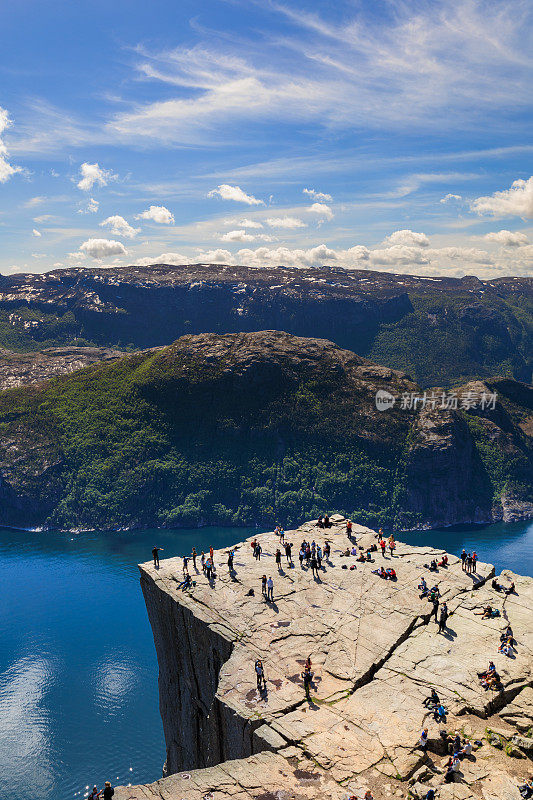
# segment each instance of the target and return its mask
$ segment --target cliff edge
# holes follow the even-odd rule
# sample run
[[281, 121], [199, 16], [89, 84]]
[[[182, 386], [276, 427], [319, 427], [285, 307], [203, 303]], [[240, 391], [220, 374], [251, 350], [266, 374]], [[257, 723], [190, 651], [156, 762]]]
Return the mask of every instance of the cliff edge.
[[[434, 558], [441, 561], [444, 551], [398, 543], [393, 556], [375, 552], [373, 564], [342, 555], [356, 538], [358, 548], [366, 549], [377, 541], [373, 530], [355, 525], [349, 542], [342, 517], [336, 516], [330, 529], [322, 530], [309, 522], [284, 538], [293, 543], [294, 564], [284, 557], [278, 570], [273, 557], [280, 542], [273, 532], [257, 536], [263, 550], [260, 561], [253, 558], [249, 540], [235, 546], [234, 572], [228, 572], [226, 552], [214, 552], [217, 577], [209, 581], [201, 571], [192, 570], [193, 589], [182, 589], [182, 559], [168, 559], [157, 569], [150, 564], [141, 565], [141, 584], [154, 634], [159, 666], [160, 705], [167, 750], [166, 777], [149, 786], [119, 788], [118, 800], [237, 799], [276, 800], [360, 797], [369, 788], [376, 798], [425, 794], [430, 787], [439, 787], [439, 799], [519, 800], [517, 785], [528, 772], [522, 759], [531, 754], [530, 724], [533, 670], [531, 620], [533, 580], [505, 572], [497, 580], [507, 586], [514, 580], [516, 593], [507, 595], [492, 588], [493, 566], [479, 562], [475, 575], [464, 571], [458, 558], [448, 554], [448, 565], [430, 573], [426, 566]], [[471, 755], [463, 757], [454, 783], [442, 783], [446, 746], [440, 733], [445, 730], [479, 742]], [[310, 569], [299, 567], [297, 554], [303, 539], [331, 542], [331, 555], [314, 577]], [[445, 601], [451, 614], [442, 633], [430, 617], [432, 606], [417, 590], [422, 575], [439, 587], [441, 607]], [[423, 702], [434, 687], [447, 711], [446, 724], [438, 724]], [[478, 675], [493, 660], [503, 683], [500, 691], [484, 690]], [[511, 624], [516, 644], [512, 657], [498, 653], [500, 632]], [[265, 664], [266, 690], [257, 691], [253, 663], [260, 657]], [[302, 683], [303, 660], [311, 655], [313, 679], [307, 698]], [[267, 602], [260, 591], [262, 574], [274, 577], [274, 600]], [[396, 569], [397, 581], [384, 580], [371, 571], [382, 565]], [[416, 746], [423, 727], [429, 728], [428, 753]], [[479, 612], [490, 604], [500, 615], [484, 620]]]

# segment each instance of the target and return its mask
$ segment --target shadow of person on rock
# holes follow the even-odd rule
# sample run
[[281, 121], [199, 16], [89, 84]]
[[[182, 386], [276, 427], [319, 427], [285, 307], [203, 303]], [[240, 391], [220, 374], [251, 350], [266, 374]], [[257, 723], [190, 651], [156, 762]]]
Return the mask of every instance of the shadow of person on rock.
[[450, 641], [453, 641], [456, 637], [457, 639], [457, 635], [456, 631], [447, 626], [442, 632], [443, 636]]

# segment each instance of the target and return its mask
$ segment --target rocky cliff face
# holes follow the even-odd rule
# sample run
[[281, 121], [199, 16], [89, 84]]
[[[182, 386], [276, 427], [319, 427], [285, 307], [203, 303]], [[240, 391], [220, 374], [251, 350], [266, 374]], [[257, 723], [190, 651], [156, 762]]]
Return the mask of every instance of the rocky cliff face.
[[318, 269], [258, 268], [197, 265], [55, 270], [44, 275], [0, 276], [0, 344], [21, 349], [38, 349], [43, 344], [70, 344], [76, 339], [104, 346], [130, 345], [143, 348], [166, 345], [184, 334], [242, 332], [277, 328], [299, 336], [325, 338], [389, 367], [406, 370], [423, 386], [506, 372], [519, 380], [531, 381], [531, 340], [526, 321], [533, 315], [533, 280], [513, 278], [482, 282], [475, 278], [432, 278], [326, 267]]
[[[531, 700], [533, 642], [530, 623], [533, 600], [533, 580], [505, 572], [498, 578], [499, 583], [515, 582], [517, 594], [500, 595], [486, 583], [494, 574], [493, 566], [479, 562], [476, 575], [463, 572], [459, 558], [448, 554], [448, 565], [431, 574], [424, 566], [433, 558], [441, 560], [445, 552], [398, 543], [393, 556], [362, 564], [342, 554], [350, 546], [342, 517], [333, 516], [333, 527], [323, 532], [311, 522], [285, 535], [297, 550], [302, 539], [330, 540], [333, 554], [314, 578], [309, 570], [286, 562], [277, 570], [273, 557], [279, 542], [273, 533], [258, 536], [263, 549], [260, 563], [253, 559], [249, 540], [237, 545], [233, 572], [228, 573], [225, 552], [214, 552], [217, 576], [212, 582], [193, 569], [193, 589], [181, 590], [181, 559], [164, 560], [158, 570], [150, 564], [141, 565], [141, 581], [158, 655], [160, 702], [167, 749], [166, 772], [170, 776], [152, 785], [118, 790], [119, 800], [229, 798], [265, 800], [281, 797], [339, 799], [371, 789], [376, 800], [396, 795], [420, 798], [433, 786], [444, 800], [516, 800], [516, 785], [528, 770], [519, 759], [531, 751], [533, 740], [523, 736]], [[448, 755], [439, 732], [444, 728], [481, 742], [460, 764], [459, 783], [443, 785], [443, 766]], [[438, 586], [451, 614], [441, 634], [431, 617], [431, 605], [416, 588], [422, 574]], [[499, 692], [485, 691], [476, 674], [494, 660], [503, 685]], [[434, 687], [447, 711], [446, 725], [439, 725], [422, 702]], [[517, 643], [514, 659], [497, 652], [499, 632], [510, 623]], [[353, 537], [363, 549], [376, 542], [375, 532], [355, 525]], [[261, 573], [274, 576], [274, 598], [267, 602], [260, 592]], [[302, 665], [309, 654], [313, 664], [309, 697], [304, 696]], [[253, 664], [258, 657], [265, 663], [266, 688], [257, 690]], [[396, 569], [397, 582], [381, 579], [371, 571], [381, 564]], [[429, 728], [428, 755], [415, 746], [423, 727]], [[501, 615], [484, 620], [479, 613], [490, 603]]]
[[[456, 391], [457, 410], [403, 402], [424, 395], [407, 375], [375, 364], [323, 340], [298, 338], [274, 330], [260, 333], [186, 336], [171, 346], [100, 363], [43, 384], [0, 393], [0, 463], [1, 487], [0, 522], [7, 525], [76, 528], [160, 526], [173, 527], [215, 524], [293, 523], [333, 505], [367, 524], [410, 528], [527, 517], [533, 513], [532, 389], [508, 379], [471, 383]], [[494, 396], [494, 407], [469, 407], [464, 397]], [[375, 407], [378, 391], [392, 395], [396, 402], [382, 412]]]

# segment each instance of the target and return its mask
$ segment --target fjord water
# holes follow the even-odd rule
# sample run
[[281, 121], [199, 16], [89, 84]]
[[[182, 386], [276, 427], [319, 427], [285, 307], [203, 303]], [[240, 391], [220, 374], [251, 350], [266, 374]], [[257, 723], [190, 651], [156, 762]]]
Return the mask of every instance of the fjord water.
[[[229, 546], [257, 530], [208, 528], [197, 530], [68, 534], [23, 532], [0, 529], [0, 798], [23, 800], [76, 800], [83, 797], [87, 786], [109, 779], [115, 784], [149, 782], [160, 777], [165, 753], [158, 707], [157, 666], [152, 636], [139, 586], [137, 563], [149, 560], [154, 543], [164, 548], [163, 558], [191, 551]], [[533, 523], [520, 523], [464, 529], [402, 534], [399, 538], [414, 544], [444, 547], [451, 552], [476, 549], [481, 560], [494, 563], [497, 571], [506, 568], [533, 576]]]

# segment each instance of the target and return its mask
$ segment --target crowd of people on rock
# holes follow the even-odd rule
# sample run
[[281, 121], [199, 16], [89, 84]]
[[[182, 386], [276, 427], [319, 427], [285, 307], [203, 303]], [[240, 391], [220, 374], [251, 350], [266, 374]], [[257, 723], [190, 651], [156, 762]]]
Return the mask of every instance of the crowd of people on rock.
[[478, 557], [476, 552], [469, 553], [463, 548], [461, 555], [462, 569], [469, 574], [477, 572], [477, 563]]
[[[381, 550], [382, 557], [386, 558], [387, 549], [393, 559], [396, 543], [393, 533], [387, 539], [381, 528], [376, 535], [377, 542], [359, 550], [351, 520], [347, 520], [345, 531], [352, 544], [339, 554], [360, 563], [374, 562], [373, 554]], [[461, 761], [472, 753], [472, 743], [456, 732], [453, 736], [442, 729], [439, 734], [444, 743], [448, 757], [444, 765], [444, 783], [452, 783], [461, 766]], [[323, 562], [330, 563], [331, 549], [330, 541], [326, 540], [323, 545], [303, 539], [298, 550], [298, 559], [301, 569], [308, 569], [316, 580], [320, 580], [320, 571], [324, 569]], [[428, 585], [425, 578], [421, 576], [418, 586], [420, 600], [426, 598], [432, 607], [428, 622], [433, 618], [438, 625], [438, 633], [446, 633], [449, 611], [446, 601], [441, 604], [441, 595], [438, 584]], [[285, 531], [279, 524], [274, 531], [279, 540], [279, 547], [275, 549], [274, 560], [279, 574], [283, 574], [283, 556], [290, 569], [294, 568], [292, 554], [294, 543], [285, 540]], [[436, 690], [432, 687], [431, 694], [422, 702], [437, 724], [446, 725], [448, 713]], [[480, 684], [486, 690], [500, 691], [504, 688], [494, 663], [490, 661], [487, 669], [478, 673]], [[500, 636], [499, 653], [512, 657], [517, 647], [512, 628], [509, 624]], [[191, 556], [183, 556], [183, 580], [177, 588], [189, 589], [196, 585], [189, 573], [188, 564], [191, 559], [197, 573], [197, 552], [193, 547]], [[216, 578], [213, 547], [207, 556], [202, 550], [200, 557], [201, 568], [210, 583]], [[478, 557], [475, 551], [470, 553], [463, 549], [460, 555], [462, 570], [468, 574], [476, 574]], [[301, 676], [305, 694], [309, 700], [313, 677], [311, 657], [307, 656]], [[274, 603], [274, 582], [271, 576], [263, 574], [261, 580], [261, 592], [267, 603]], [[268, 688], [262, 659], [257, 659], [254, 666], [258, 691], [263, 695]], [[441, 568], [448, 569], [449, 563], [448, 556], [444, 553], [440, 559], [435, 558], [422, 566], [432, 573], [438, 573]], [[396, 581], [397, 575], [394, 568], [381, 565], [370, 572], [384, 579]], [[108, 782], [101, 793], [95, 787], [89, 796], [90, 800], [109, 800], [113, 795], [113, 790]], [[489, 605], [474, 613], [485, 620], [500, 616], [500, 610]], [[494, 590], [508, 595], [516, 592], [514, 581], [506, 588], [493, 578], [491, 585]], [[253, 559], [260, 562], [263, 551], [259, 540], [255, 538], [250, 542]], [[533, 797], [533, 779], [519, 788], [521, 796], [526, 800]], [[426, 752], [429, 739], [429, 732], [426, 726], [421, 732], [417, 746]], [[317, 528], [328, 529], [333, 524], [328, 514], [321, 514], [316, 524]], [[230, 549], [227, 562], [230, 575], [234, 572], [235, 549]], [[159, 569], [159, 553], [163, 548], [154, 546], [152, 552], [155, 568]], [[348, 800], [373, 800], [373, 793], [368, 789], [361, 799], [352, 794]], [[430, 787], [422, 800], [435, 800], [436, 790]], [[255, 590], [250, 589], [248, 594], [253, 595]], [[347, 569], [348, 565], [343, 563], [342, 568]], [[355, 569], [355, 563], [348, 568]]]

